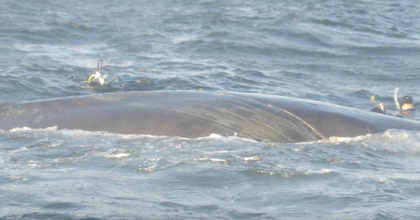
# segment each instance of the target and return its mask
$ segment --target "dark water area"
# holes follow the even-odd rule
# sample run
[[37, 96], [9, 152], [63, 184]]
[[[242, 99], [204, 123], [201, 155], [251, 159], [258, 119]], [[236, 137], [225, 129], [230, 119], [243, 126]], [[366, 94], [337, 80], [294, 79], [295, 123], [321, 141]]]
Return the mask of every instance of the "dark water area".
[[[420, 37], [420, 1], [311, 1], [307, 0], [287, 1], [214, 1], [210, 0], [140, 1], [15, 1], [3, 0], [0, 5], [0, 103], [56, 98], [106, 92], [140, 90], [194, 90], [260, 93], [309, 99], [368, 110], [372, 107], [369, 97], [373, 95], [385, 102], [389, 113], [395, 114], [392, 97], [395, 86], [400, 88], [400, 95], [411, 95], [419, 107]], [[127, 135], [68, 130], [54, 128], [38, 129], [19, 128], [0, 132], [0, 219], [338, 219], [418, 219], [420, 200], [420, 133], [394, 130], [353, 138], [339, 137], [317, 142], [290, 144], [269, 143], [216, 135], [195, 139], [141, 135]], [[84, 81], [94, 72], [99, 59], [103, 60], [103, 71], [120, 76], [126, 84], [125, 89], [116, 84], [105, 90], [87, 89]]]

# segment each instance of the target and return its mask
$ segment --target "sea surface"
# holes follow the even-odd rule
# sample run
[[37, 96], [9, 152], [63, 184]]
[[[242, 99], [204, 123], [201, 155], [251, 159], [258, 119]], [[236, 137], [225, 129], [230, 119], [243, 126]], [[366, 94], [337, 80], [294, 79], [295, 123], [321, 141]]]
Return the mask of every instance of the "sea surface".
[[[78, 1], [50, 0], [0, 0], [0, 102], [17, 102], [109, 92], [139, 90], [190, 90], [247, 92], [303, 98], [347, 106], [369, 111], [372, 107], [369, 97], [373, 95], [385, 102], [389, 114], [395, 114], [392, 98], [394, 88], [400, 87], [400, 95], [411, 95], [419, 107], [420, 89], [420, 0], [327, 0], [323, 1], [303, 0], [232, 0], [228, 1], [206, 0], [129, 0], [125, 1], [97, 0]], [[18, 128], [8, 131], [0, 131], [0, 219], [287, 219], [420, 219], [420, 132], [396, 130], [352, 138], [337, 137], [315, 142], [283, 144], [214, 135], [194, 139], [144, 135], [127, 135], [52, 128], [41, 129]], [[89, 89], [84, 81], [94, 72], [99, 59], [103, 60], [103, 72], [119, 76], [127, 84], [124, 88], [117, 84], [107, 89]], [[420, 120], [420, 110], [415, 117]]]

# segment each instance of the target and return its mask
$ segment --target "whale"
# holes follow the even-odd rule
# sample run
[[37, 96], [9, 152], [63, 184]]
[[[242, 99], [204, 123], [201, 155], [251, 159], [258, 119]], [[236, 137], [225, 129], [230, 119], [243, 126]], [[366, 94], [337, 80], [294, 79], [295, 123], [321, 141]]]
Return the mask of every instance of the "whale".
[[383, 132], [389, 129], [420, 130], [420, 122], [401, 118], [323, 102], [282, 96], [234, 92], [178, 91], [122, 91], [124, 92], [101, 93], [86, 95], [51, 99], [0, 104], [0, 130], [7, 131], [17, 128], [27, 127], [35, 129], [53, 127], [60, 129], [95, 131], [123, 134], [138, 134], [192, 138], [205, 137], [214, 134], [225, 136], [235, 136], [260, 141], [287, 143], [306, 142], [327, 139], [331, 137], [352, 137], [374, 133]]

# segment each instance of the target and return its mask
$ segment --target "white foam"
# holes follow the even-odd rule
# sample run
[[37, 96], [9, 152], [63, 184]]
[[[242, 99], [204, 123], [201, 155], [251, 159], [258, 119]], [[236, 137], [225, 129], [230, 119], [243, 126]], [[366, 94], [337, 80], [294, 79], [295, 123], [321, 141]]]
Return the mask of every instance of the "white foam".
[[331, 169], [326, 168], [322, 168], [318, 170], [299, 170], [301, 169], [295, 170], [291, 170], [285, 167], [283, 167], [277, 171], [269, 170], [258, 170], [259, 173], [271, 175], [271, 176], [276, 175], [280, 175], [286, 178], [292, 178], [298, 176], [305, 175], [303, 176], [322, 175], [329, 174], [335, 172]]
[[28, 131], [33, 130], [31, 128], [27, 127], [17, 127], [19, 128], [14, 128], [9, 131], [11, 132], [15, 132]]
[[213, 134], [209, 134], [211, 135], [195, 138], [182, 138], [185, 139], [194, 140], [192, 139], [201, 140], [226, 140], [230, 141], [237, 140], [247, 142], [255, 143], [258, 141], [248, 138], [238, 137], [236, 133], [234, 135], [228, 136], [223, 135], [219, 134], [211, 133]]
[[303, 149], [299, 148], [292, 148], [291, 150], [297, 153], [298, 152], [299, 152]]
[[35, 131], [57, 131], [58, 129], [58, 127], [56, 126], [51, 126], [53, 127], [41, 128], [43, 129], [35, 128], [37, 129], [26, 127], [19, 127], [11, 129], [10, 128], [10, 132], [18, 132]]
[[57, 143], [51, 144], [51, 148], [52, 146], [53, 148], [62, 146], [64, 143], [65, 142], [61, 142]]
[[354, 137], [331, 137], [326, 140], [320, 140], [313, 143], [326, 143], [335, 145], [346, 144], [359, 147], [363, 147], [368, 148], [374, 150], [378, 150], [394, 152], [420, 153], [420, 131], [410, 131], [404, 130], [390, 129], [385, 132]]
[[255, 161], [257, 161], [261, 159], [257, 156], [253, 156], [249, 157], [245, 157], [242, 159], [246, 162]]
[[222, 139], [223, 137], [223, 136], [219, 134], [215, 134], [213, 133], [208, 136], [196, 138], [199, 139]]
[[191, 141], [189, 140], [210, 141], [214, 140], [219, 141], [225, 141], [229, 142], [236, 141], [246, 142], [257, 143], [257, 141], [252, 139], [240, 137], [236, 136], [236, 134], [232, 136], [227, 136], [219, 134], [213, 133], [206, 136], [194, 138], [188, 138], [176, 136], [153, 135], [145, 134], [125, 134], [113, 133], [102, 131], [90, 131], [74, 129], [59, 129], [58, 126], [51, 126], [53, 127], [41, 128], [17, 127], [9, 130], [9, 132], [15, 133], [34, 132], [55, 132], [60, 135], [70, 136], [72, 137], [76, 136], [81, 137], [86, 137], [93, 136], [98, 137], [98, 136], [115, 138], [122, 139], [135, 139], [142, 138], [165, 139], [173, 139]]
[[104, 154], [103, 156], [106, 158], [115, 158], [119, 159], [128, 157], [132, 154], [128, 153], [112, 153], [110, 154]]
[[331, 169], [326, 168], [322, 168], [319, 170], [309, 170], [302, 172], [306, 175], [320, 175], [333, 173], [333, 170]]
[[337, 144], [344, 143], [348, 143], [358, 141], [362, 141], [366, 140], [372, 136], [372, 134], [367, 134], [367, 135], [352, 137], [336, 137], [334, 136], [329, 138], [325, 141], [319, 141], [322, 142], [333, 143]]
[[72, 129], [60, 129], [56, 126], [51, 126], [53, 127], [41, 128], [17, 127], [9, 130], [9, 132], [15, 133], [32, 132], [55, 132], [58, 134], [69, 136], [81, 136], [79, 137], [88, 136], [92, 136], [99, 137], [97, 136], [107, 137], [111, 137], [123, 139], [133, 139], [142, 137], [157, 138], [169, 138], [166, 136], [151, 135], [141, 134], [124, 134], [112, 133], [101, 131], [91, 131]]
[[214, 158], [194, 158], [194, 161], [208, 161], [218, 163], [222, 163], [226, 164], [227, 162], [228, 161], [224, 159]]

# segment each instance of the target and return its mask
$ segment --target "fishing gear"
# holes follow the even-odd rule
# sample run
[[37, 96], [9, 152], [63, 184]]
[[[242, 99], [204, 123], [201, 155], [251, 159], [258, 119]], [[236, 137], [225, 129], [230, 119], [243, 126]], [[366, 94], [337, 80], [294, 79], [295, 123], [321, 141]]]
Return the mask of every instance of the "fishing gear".
[[407, 95], [402, 97], [400, 101], [398, 98], [399, 89], [398, 87], [394, 89], [394, 103], [397, 110], [403, 117], [408, 118], [414, 118], [415, 112], [414, 102], [412, 97]]
[[99, 59], [97, 65], [95, 73], [90, 75], [87, 81], [86, 82], [92, 87], [103, 86], [107, 86], [114, 81], [118, 81], [119, 85], [124, 88], [126, 86], [122, 79], [118, 76], [117, 75], [113, 75], [107, 74], [102, 72], [102, 66], [103, 64], [102, 59]]
[[379, 113], [386, 114], [386, 112], [385, 105], [383, 101], [381, 101], [378, 103], [376, 102], [375, 97], [376, 96], [371, 96], [370, 99], [373, 105], [373, 107], [371, 111]]

